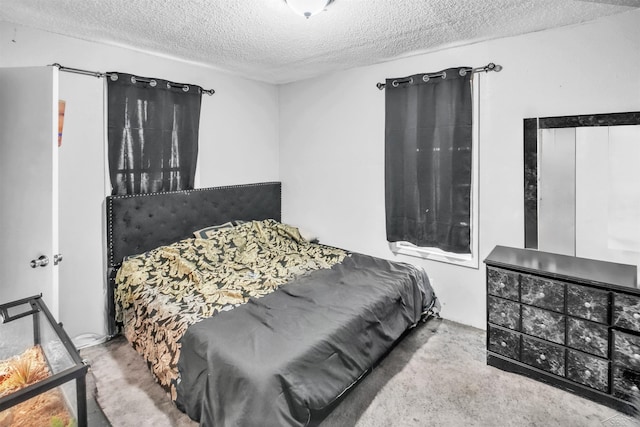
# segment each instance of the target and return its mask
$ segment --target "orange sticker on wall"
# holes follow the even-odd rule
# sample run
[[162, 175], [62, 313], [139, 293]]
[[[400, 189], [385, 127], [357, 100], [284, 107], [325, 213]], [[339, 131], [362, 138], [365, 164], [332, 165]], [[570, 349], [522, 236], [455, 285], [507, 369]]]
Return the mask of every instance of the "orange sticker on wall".
[[66, 102], [63, 100], [59, 100], [58, 103], [58, 147], [60, 147], [62, 143], [62, 135], [64, 122], [64, 118]]

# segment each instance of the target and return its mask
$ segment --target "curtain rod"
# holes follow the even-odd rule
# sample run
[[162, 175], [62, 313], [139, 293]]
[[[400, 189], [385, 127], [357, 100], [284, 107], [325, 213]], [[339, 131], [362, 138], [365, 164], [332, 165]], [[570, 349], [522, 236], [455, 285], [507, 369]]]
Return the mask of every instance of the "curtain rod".
[[[469, 71], [473, 73], [485, 72], [494, 71], [498, 72], [502, 70], [503, 67], [501, 65], [497, 65], [493, 63], [490, 63], [486, 65], [487, 66], [468, 69], [464, 68], [460, 69], [460, 75], [463, 76]], [[445, 72], [440, 73], [430, 74], [425, 74], [426, 82], [429, 78], [442, 77], [447, 77]], [[411, 78], [402, 79], [394, 80], [393, 82], [394, 88], [398, 84], [410, 82], [413, 80]], [[378, 82], [376, 85], [379, 90], [383, 90], [387, 84]]]
[[[61, 71], [91, 76], [98, 78], [102, 78], [111, 76], [107, 73], [103, 73], [68, 67], [64, 67], [58, 63], [54, 63], [50, 66], [55, 66]], [[215, 93], [215, 89], [205, 89], [201, 88], [202, 92], [206, 93], [211, 96]], [[137, 79], [143, 81], [148, 81], [145, 79]]]

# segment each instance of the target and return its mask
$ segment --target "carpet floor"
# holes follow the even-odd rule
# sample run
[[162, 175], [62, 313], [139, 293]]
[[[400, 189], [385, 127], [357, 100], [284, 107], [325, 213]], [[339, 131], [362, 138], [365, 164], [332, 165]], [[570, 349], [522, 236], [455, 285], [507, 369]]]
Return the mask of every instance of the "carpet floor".
[[[486, 365], [486, 340], [485, 331], [440, 319], [432, 319], [415, 328], [356, 386], [322, 423], [322, 427], [443, 426], [574, 426], [623, 427], [640, 426], [640, 422], [614, 410], [550, 386], [519, 375], [508, 373]], [[177, 409], [160, 386], [155, 383], [143, 360], [121, 336], [103, 344], [83, 349], [80, 354], [91, 363], [90, 373], [94, 376], [96, 400], [113, 427], [152, 425], [156, 427], [192, 427], [198, 425]]]

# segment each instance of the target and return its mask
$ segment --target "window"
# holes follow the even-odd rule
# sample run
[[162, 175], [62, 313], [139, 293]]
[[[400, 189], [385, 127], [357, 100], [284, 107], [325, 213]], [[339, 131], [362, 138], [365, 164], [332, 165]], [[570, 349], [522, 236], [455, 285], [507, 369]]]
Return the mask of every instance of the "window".
[[194, 185], [198, 145], [198, 138], [201, 98], [201, 88], [197, 86], [172, 83], [164, 80], [139, 77], [126, 74], [108, 73], [107, 87], [108, 107], [108, 155], [111, 184], [114, 194], [133, 194], [192, 189]]
[[471, 267], [478, 268], [477, 197], [478, 168], [477, 137], [477, 79], [471, 79], [470, 69], [465, 67], [448, 69], [438, 73], [420, 74], [402, 79], [388, 79], [386, 85], [385, 181], [387, 239], [393, 252]]

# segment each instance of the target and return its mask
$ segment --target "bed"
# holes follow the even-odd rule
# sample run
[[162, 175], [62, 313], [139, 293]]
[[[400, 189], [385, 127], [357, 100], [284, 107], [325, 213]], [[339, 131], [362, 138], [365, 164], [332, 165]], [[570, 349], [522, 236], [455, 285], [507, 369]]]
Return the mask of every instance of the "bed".
[[249, 425], [298, 426], [316, 425], [341, 398], [379, 361], [410, 328], [440, 309], [425, 271], [408, 264], [398, 263], [308, 241], [296, 227], [281, 223], [281, 183], [263, 183], [141, 195], [107, 197], [108, 272], [107, 306], [110, 336], [122, 332], [147, 362], [157, 381], [165, 388], [178, 407], [203, 426]]

